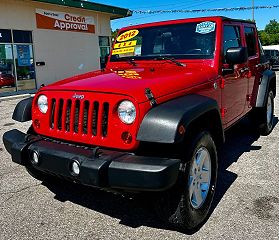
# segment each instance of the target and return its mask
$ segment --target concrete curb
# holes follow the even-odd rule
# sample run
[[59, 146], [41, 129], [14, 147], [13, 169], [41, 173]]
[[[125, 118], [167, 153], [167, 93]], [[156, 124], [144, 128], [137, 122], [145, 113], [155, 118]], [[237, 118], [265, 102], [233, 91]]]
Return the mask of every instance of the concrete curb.
[[0, 97], [0, 102], [6, 101], [19, 99], [24, 98], [26, 98], [34, 96], [34, 94], [22, 94], [20, 95], [16, 95], [4, 97]]

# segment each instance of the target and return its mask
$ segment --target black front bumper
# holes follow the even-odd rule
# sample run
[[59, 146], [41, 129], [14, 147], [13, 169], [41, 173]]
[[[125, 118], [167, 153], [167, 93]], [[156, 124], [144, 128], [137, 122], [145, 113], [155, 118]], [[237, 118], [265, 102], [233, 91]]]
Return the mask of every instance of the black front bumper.
[[[36, 169], [47, 173], [52, 174], [86, 185], [103, 188], [121, 189], [135, 191], [162, 191], [167, 189], [174, 185], [177, 179], [179, 170], [180, 160], [140, 156], [137, 156], [130, 153], [114, 151], [96, 148], [92, 149], [84, 148], [59, 142], [51, 141], [38, 136], [27, 135], [15, 129], [5, 133], [3, 136], [3, 141], [7, 150], [12, 156], [13, 162], [26, 166], [31, 164]], [[77, 176], [71, 172], [71, 164], [76, 160], [80, 166], [80, 174]], [[34, 151], [39, 154], [39, 160], [38, 164], [32, 164], [31, 156]]]

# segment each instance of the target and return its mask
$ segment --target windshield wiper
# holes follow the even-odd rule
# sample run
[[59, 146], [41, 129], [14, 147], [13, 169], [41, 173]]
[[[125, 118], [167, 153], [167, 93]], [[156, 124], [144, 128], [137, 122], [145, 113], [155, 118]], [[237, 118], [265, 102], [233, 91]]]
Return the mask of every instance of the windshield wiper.
[[153, 59], [156, 60], [162, 60], [169, 61], [176, 64], [177, 66], [181, 66], [184, 67], [187, 65], [185, 64], [184, 64], [178, 61], [173, 58], [165, 57], [157, 57]]
[[124, 60], [126, 61], [132, 65], [135, 66], [137, 66], [137, 64], [134, 60], [134, 59], [133, 59], [128, 58]]

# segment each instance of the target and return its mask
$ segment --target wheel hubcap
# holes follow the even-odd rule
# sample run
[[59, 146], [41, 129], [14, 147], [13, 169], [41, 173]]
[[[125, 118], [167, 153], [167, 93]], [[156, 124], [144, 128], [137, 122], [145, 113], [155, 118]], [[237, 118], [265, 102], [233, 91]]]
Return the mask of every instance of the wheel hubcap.
[[191, 165], [190, 171], [189, 182], [189, 191], [190, 201], [193, 208], [197, 209], [201, 207], [205, 201], [208, 194], [209, 189], [211, 180], [211, 160], [210, 155], [208, 151], [205, 147], [201, 147], [195, 154], [195, 156]]
[[273, 113], [273, 109], [272, 102], [270, 94], [268, 97], [267, 108], [267, 122], [270, 126], [272, 123]]

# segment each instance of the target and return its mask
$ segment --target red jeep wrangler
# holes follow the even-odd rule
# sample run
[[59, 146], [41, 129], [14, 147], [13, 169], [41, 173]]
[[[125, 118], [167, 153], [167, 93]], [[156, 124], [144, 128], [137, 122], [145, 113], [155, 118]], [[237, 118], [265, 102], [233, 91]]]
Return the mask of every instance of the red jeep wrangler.
[[276, 94], [276, 77], [274, 72], [270, 70], [257, 36], [256, 26], [253, 22], [219, 17], [206, 17], [153, 23], [134, 26], [121, 29], [112, 49], [105, 69], [77, 76], [40, 88], [34, 98], [25, 99], [17, 104], [12, 119], [22, 122], [32, 120], [32, 125], [26, 134], [15, 129], [4, 133], [3, 141], [14, 162], [25, 166], [30, 174], [39, 179], [52, 176], [58, 176], [81, 184], [118, 191], [139, 192], [156, 192], [160, 196], [157, 200], [156, 207], [161, 216], [176, 227], [186, 230], [194, 229], [205, 220], [210, 208], [215, 190], [218, 164], [217, 150], [225, 141], [224, 132], [248, 113], [253, 123], [263, 135], [269, 134], [273, 129], [274, 98]]

